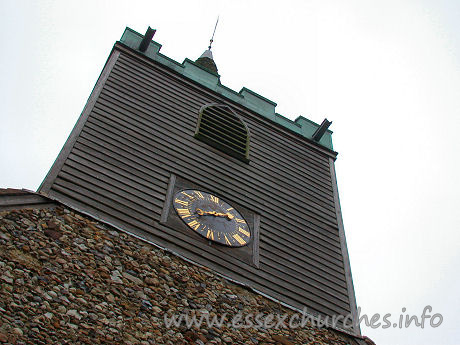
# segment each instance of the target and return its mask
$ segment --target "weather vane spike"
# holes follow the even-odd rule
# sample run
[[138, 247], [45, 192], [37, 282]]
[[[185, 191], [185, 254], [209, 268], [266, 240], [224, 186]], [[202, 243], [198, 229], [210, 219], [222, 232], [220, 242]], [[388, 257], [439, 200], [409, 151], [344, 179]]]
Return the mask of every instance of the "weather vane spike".
[[212, 36], [211, 40], [210, 38], [210, 43], [208, 49], [210, 50], [212, 45], [217, 26], [219, 20], [219, 16], [218, 16], [215, 26]]

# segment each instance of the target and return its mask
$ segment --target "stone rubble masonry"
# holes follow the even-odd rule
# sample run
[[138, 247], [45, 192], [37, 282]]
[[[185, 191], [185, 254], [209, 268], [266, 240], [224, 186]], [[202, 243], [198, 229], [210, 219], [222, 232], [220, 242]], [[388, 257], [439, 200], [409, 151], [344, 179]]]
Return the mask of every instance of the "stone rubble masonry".
[[209, 311], [210, 316], [227, 314], [229, 319], [239, 312], [245, 315], [250, 313], [279, 314], [295, 312], [266, 298], [232, 283], [206, 269], [193, 264], [131, 236], [83, 216], [69, 209], [60, 206], [55, 208], [14, 210], [0, 212], [0, 343], [21, 344], [236, 344], [284, 344], [317, 344], [352, 345], [365, 343], [335, 330], [314, 328], [309, 325], [303, 328], [262, 329], [246, 328], [195, 326], [189, 329], [185, 326], [166, 328], [164, 321], [164, 312], [168, 315], [186, 313], [199, 315], [204, 310]]

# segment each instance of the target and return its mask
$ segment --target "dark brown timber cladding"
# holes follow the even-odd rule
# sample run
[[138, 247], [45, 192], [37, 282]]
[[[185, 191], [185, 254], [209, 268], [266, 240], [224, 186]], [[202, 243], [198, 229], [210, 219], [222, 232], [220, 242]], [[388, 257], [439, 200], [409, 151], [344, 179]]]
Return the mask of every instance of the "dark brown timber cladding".
[[[310, 311], [328, 315], [350, 313], [350, 307], [339, 236], [328, 155], [290, 132], [161, 66], [122, 49], [89, 115], [69, 152], [64, 151], [53, 169], [57, 170], [56, 178], [50, 173], [42, 189], [53, 197], [108, 222], [174, 251], [297, 308], [308, 307]], [[229, 256], [201, 241], [159, 223], [171, 173], [200, 185], [228, 200], [260, 214], [260, 269]], [[193, 137], [200, 107], [213, 102], [231, 105], [247, 124], [251, 132], [250, 163], [246, 164], [211, 148]]]
[[30, 191], [9, 188], [5, 189], [0, 189], [0, 211], [13, 210], [29, 208], [48, 208], [56, 206], [56, 202], [45, 197]]

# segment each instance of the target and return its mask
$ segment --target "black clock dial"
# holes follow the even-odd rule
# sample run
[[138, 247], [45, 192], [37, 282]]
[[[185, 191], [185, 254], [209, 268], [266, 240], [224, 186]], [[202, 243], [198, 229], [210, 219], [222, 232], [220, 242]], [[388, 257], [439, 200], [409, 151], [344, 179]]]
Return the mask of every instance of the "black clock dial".
[[232, 247], [240, 247], [249, 243], [251, 236], [249, 226], [241, 214], [225, 201], [218, 197], [209, 193], [197, 190], [187, 189], [176, 193], [174, 197], [173, 204], [177, 214], [189, 228], [206, 238], [217, 243]]

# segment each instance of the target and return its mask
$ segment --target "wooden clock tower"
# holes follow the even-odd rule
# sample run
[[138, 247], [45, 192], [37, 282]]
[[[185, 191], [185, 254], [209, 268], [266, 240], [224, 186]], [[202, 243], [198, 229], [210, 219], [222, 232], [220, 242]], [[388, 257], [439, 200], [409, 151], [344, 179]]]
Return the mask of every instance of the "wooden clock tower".
[[[327, 120], [320, 126], [303, 117], [291, 121], [275, 112], [275, 103], [246, 88], [236, 92], [222, 85], [210, 49], [197, 60], [179, 63], [159, 53], [161, 45], [151, 40], [154, 32], [150, 27], [145, 36], [127, 28], [120, 41], [115, 44], [82, 114], [39, 190], [50, 197], [104, 222], [210, 269], [288, 306], [322, 316], [351, 315], [356, 322], [356, 305], [339, 203], [334, 166], [335, 156]], [[359, 326], [349, 330], [359, 335]]]

